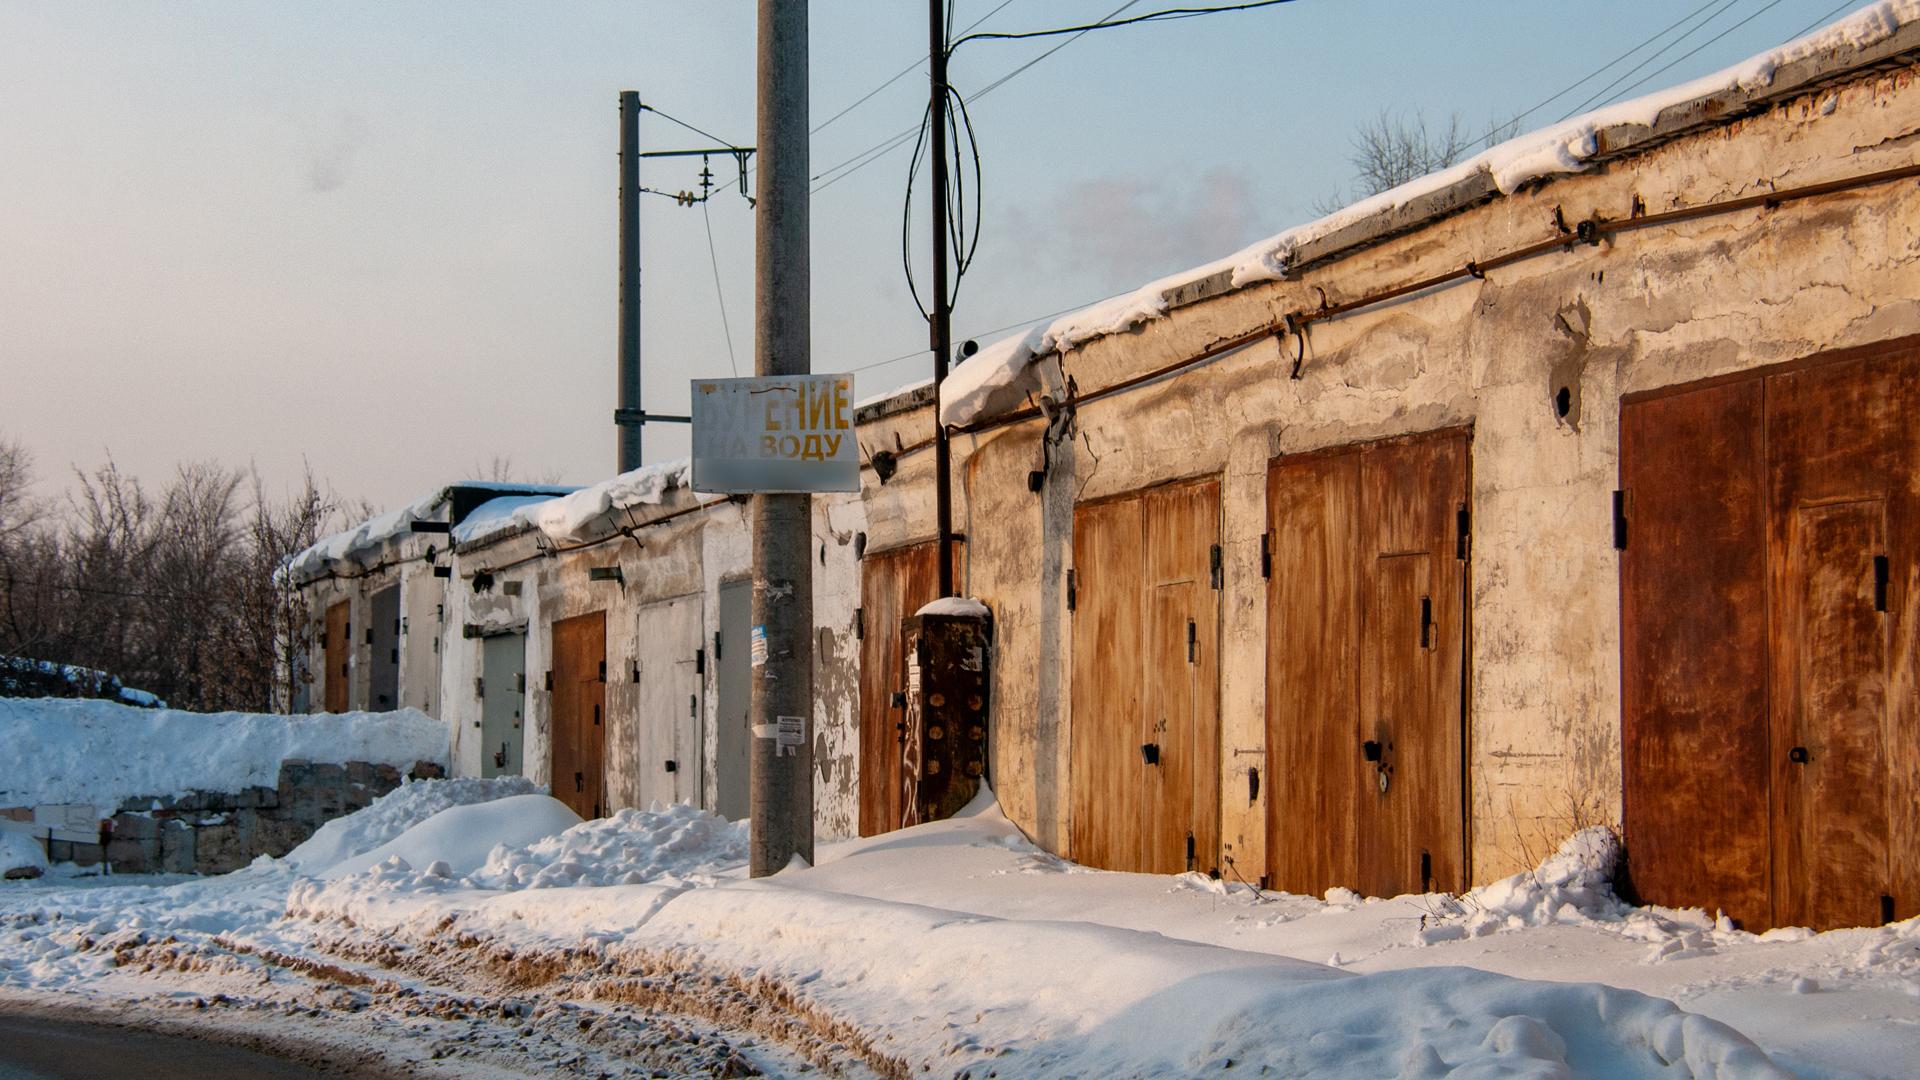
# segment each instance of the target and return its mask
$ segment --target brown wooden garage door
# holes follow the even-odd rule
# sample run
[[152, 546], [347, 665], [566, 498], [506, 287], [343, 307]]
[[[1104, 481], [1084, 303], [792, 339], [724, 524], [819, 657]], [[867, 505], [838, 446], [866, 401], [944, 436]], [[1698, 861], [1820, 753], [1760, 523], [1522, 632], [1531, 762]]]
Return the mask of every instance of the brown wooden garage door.
[[1104, 868], [1155, 873], [1217, 870], [1219, 849], [1218, 604], [1219, 482], [1181, 482], [1075, 508], [1072, 705], [1071, 856], [1083, 863]]
[[605, 612], [595, 612], [555, 622], [552, 629], [553, 665], [551, 672], [551, 787], [553, 795], [587, 820], [606, 815], [605, 752]]
[[929, 542], [864, 555], [861, 563], [860, 654], [860, 713], [859, 834], [870, 836], [902, 827], [905, 811], [902, 759], [904, 711], [895, 704], [895, 695], [905, 692], [905, 672], [900, 622], [937, 597], [937, 543]]
[[324, 710], [329, 713], [344, 713], [350, 708], [351, 630], [348, 601], [339, 601], [326, 610], [323, 644], [324, 664], [323, 682]]
[[1375, 896], [1465, 887], [1466, 868], [1463, 748], [1468, 434], [1456, 430], [1275, 459], [1269, 469], [1270, 568], [1268, 599], [1268, 876], [1272, 887], [1313, 894], [1339, 884]]
[[1912, 340], [1624, 399], [1621, 415], [1624, 817], [1632, 889], [1647, 902], [1723, 909], [1749, 927], [1872, 925], [1920, 913], [1920, 856], [1912, 809], [1920, 792], [1912, 608], [1920, 455], [1909, 416], [1920, 401], [1920, 353]]

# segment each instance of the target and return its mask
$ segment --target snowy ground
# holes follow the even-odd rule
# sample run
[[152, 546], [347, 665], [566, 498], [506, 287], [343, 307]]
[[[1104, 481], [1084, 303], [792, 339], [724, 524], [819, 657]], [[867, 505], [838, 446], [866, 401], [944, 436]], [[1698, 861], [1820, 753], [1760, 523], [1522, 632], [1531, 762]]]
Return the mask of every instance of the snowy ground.
[[[682, 806], [575, 825], [522, 785], [456, 781], [409, 785], [288, 857], [221, 878], [88, 888], [61, 878], [0, 886], [0, 1007], [79, 1005], [301, 1047], [306, 1059], [372, 1061], [429, 1075], [699, 1075], [1176, 1076], [1227, 1071], [1279, 1076], [1908, 1076], [1920, 1071], [1920, 921], [1874, 930], [1746, 935], [1698, 915], [1620, 906], [1603, 884], [1611, 849], [1604, 835], [1582, 834], [1538, 871], [1460, 897], [1296, 898], [1206, 880], [1091, 872], [1036, 850], [988, 803], [961, 819], [822, 848], [819, 866], [746, 882], [743, 829]], [[521, 830], [515, 845], [490, 845], [509, 824]]]

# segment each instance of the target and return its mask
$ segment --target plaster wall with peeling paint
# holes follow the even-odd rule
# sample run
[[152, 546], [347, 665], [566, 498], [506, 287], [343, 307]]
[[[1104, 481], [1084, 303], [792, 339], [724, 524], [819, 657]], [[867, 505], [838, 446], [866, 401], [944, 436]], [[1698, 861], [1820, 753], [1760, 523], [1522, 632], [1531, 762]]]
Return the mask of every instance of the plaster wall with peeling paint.
[[[450, 732], [454, 775], [480, 775], [483, 749], [478, 743], [483, 704], [475, 691], [481, 672], [484, 636], [517, 630], [526, 633], [523, 772], [538, 783], [551, 784], [552, 697], [543, 676], [551, 666], [552, 624], [574, 616], [603, 612], [606, 620], [607, 672], [605, 699], [608, 808], [648, 805], [674, 782], [660, 771], [665, 750], [642, 735], [641, 690], [634, 671], [663, 649], [707, 650], [720, 621], [719, 597], [722, 584], [751, 576], [751, 549], [745, 516], [737, 503], [725, 502], [669, 520], [653, 519], [695, 505], [689, 492], [638, 514], [633, 534], [579, 550], [554, 554], [532, 531], [461, 549], [454, 557], [454, 576], [447, 591], [442, 693]], [[815, 832], [824, 839], [849, 835], [856, 802], [856, 657], [849, 647], [858, 582], [852, 543], [865, 522], [857, 495], [817, 496], [814, 502], [815, 701]], [[711, 808], [718, 800], [718, 663], [701, 663], [698, 795], [686, 795]], [[695, 631], [685, 642], [663, 643], [648, 618], [676, 599], [692, 602], [698, 612]], [[588, 572], [615, 566], [620, 578], [594, 580]]]
[[[1073, 622], [1065, 601], [1075, 504], [1186, 477], [1223, 478], [1220, 710], [1223, 861], [1252, 879], [1271, 844], [1303, 841], [1268, 833], [1265, 795], [1291, 765], [1266, 760], [1266, 581], [1259, 572], [1268, 462], [1285, 454], [1462, 425], [1471, 427], [1471, 539], [1466, 757], [1471, 879], [1481, 883], [1529, 866], [1581, 824], [1618, 824], [1621, 810], [1619, 569], [1611, 531], [1621, 396], [1920, 332], [1920, 188], [1910, 179], [1618, 232], [1593, 245], [1578, 242], [1486, 273], [1314, 324], [1300, 337], [1278, 332], [1200, 364], [1079, 406], [1056, 442], [1043, 440], [1048, 421], [1034, 417], [954, 439], [955, 525], [967, 533], [962, 590], [989, 602], [996, 622], [992, 779], [1006, 813], [1044, 847], [1069, 855]], [[1583, 173], [1526, 188], [1271, 281], [1198, 300], [1127, 332], [1096, 339], [1054, 361], [1045, 385], [1086, 395], [1182, 362], [1296, 313], [1395, 288], [1560, 235], [1558, 223], [1632, 217], [1850, 178], [1915, 163], [1920, 137], [1920, 91], [1911, 68], [1866, 72]], [[929, 404], [907, 401], [861, 410], [862, 457], [896, 451], [889, 477], [863, 468], [869, 544], [881, 549], [931, 537], [933, 521]], [[1269, 780], [1252, 796], [1250, 767]]]

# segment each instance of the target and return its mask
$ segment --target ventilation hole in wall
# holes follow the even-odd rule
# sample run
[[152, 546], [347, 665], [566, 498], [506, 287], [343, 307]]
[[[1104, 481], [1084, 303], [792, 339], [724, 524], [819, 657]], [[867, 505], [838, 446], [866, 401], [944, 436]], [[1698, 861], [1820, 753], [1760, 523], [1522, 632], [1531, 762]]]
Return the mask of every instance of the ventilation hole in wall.
[[1569, 415], [1572, 403], [1570, 387], [1562, 386], [1556, 393], [1554, 397], [1554, 406], [1557, 417], [1564, 419]]

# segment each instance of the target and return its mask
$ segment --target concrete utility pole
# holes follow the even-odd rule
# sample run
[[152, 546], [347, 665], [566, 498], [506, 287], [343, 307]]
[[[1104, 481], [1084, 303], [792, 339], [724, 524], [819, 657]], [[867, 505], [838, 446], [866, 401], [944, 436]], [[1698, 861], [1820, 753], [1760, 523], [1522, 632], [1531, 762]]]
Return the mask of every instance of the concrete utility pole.
[[[753, 645], [750, 872], [755, 878], [779, 872], [796, 853], [811, 862], [814, 856], [811, 773], [812, 659], [810, 494], [752, 495], [751, 500], [754, 587], [752, 599]], [[758, 11], [758, 75], [755, 358], [758, 376], [807, 374], [810, 370], [808, 14], [806, 0], [760, 0]]]
[[947, 429], [939, 414], [939, 391], [947, 376], [951, 347], [951, 310], [948, 280], [948, 208], [947, 137], [948, 55], [945, 14], [946, 0], [930, 0], [929, 39], [932, 191], [931, 195], [932, 237], [933, 307], [930, 326], [935, 392], [936, 547], [938, 596], [955, 596], [953, 573], [950, 474], [950, 443]]
[[[637, 91], [622, 91], [619, 96], [621, 131], [619, 213], [618, 396], [618, 410], [638, 412], [641, 408], [641, 387], [639, 185], [638, 121], [641, 108]], [[642, 466], [642, 427], [637, 421], [617, 419], [617, 471], [624, 473]]]

